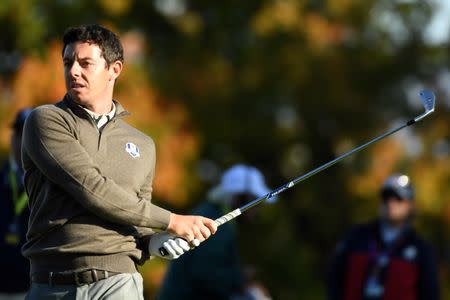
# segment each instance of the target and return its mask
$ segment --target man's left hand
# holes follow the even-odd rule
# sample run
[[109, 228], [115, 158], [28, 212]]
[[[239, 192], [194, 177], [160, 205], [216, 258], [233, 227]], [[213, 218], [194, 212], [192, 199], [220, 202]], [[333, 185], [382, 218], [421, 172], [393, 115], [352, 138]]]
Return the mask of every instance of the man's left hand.
[[[165, 233], [156, 233], [151, 236], [149, 243], [149, 251], [150, 255], [155, 256], [162, 257], [162, 258], [171, 260], [179, 258], [181, 255], [190, 250], [190, 246], [187, 241], [181, 238], [172, 235], [168, 233], [164, 232]], [[167, 254], [163, 256], [160, 252], [160, 248], [164, 248], [166, 250]]]

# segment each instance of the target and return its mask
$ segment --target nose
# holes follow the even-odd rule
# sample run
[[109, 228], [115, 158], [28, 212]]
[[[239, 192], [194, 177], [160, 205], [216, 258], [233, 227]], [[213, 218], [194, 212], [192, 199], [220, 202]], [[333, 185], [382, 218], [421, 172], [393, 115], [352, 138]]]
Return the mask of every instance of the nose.
[[81, 69], [79, 63], [76, 61], [75, 61], [69, 66], [68, 71], [68, 72], [71, 78], [76, 78], [80, 76], [80, 73]]

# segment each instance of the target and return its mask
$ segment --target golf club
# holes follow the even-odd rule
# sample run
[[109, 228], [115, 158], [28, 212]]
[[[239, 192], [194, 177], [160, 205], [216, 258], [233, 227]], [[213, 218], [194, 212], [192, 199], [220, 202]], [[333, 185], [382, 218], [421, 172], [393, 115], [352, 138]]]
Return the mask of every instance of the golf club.
[[[270, 192], [265, 195], [254, 200], [234, 210], [215, 220], [217, 226], [220, 226], [235, 218], [251, 208], [279, 194], [301, 182], [326, 169], [330, 167], [351, 155], [364, 149], [370, 145], [375, 143], [395, 133], [408, 126], [412, 125], [421, 120], [433, 112], [435, 107], [435, 96], [433, 92], [429, 90], [424, 90], [419, 93], [421, 101], [425, 109], [425, 112], [415, 118], [410, 120], [404, 124], [385, 133], [373, 139], [368, 142], [353, 149], [336, 158], [297, 178]], [[167, 255], [167, 252], [162, 246], [159, 250], [162, 256]], [[201, 243], [196, 239], [191, 242], [194, 246], [198, 246]]]

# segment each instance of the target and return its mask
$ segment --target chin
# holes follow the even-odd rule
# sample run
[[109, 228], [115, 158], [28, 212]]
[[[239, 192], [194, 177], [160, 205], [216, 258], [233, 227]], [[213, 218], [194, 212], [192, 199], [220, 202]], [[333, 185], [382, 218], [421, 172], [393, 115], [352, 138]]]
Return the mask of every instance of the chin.
[[78, 93], [74, 93], [69, 91], [69, 93], [73, 101], [77, 102], [79, 104], [85, 104], [89, 102], [86, 98], [87, 97], [84, 97]]

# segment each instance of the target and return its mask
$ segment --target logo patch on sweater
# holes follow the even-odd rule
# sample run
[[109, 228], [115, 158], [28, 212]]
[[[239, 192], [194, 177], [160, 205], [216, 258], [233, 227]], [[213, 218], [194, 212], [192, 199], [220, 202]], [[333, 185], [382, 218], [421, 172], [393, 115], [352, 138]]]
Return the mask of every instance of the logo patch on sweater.
[[139, 158], [140, 156], [139, 148], [133, 143], [127, 143], [126, 146], [126, 152], [127, 152], [134, 158]]

